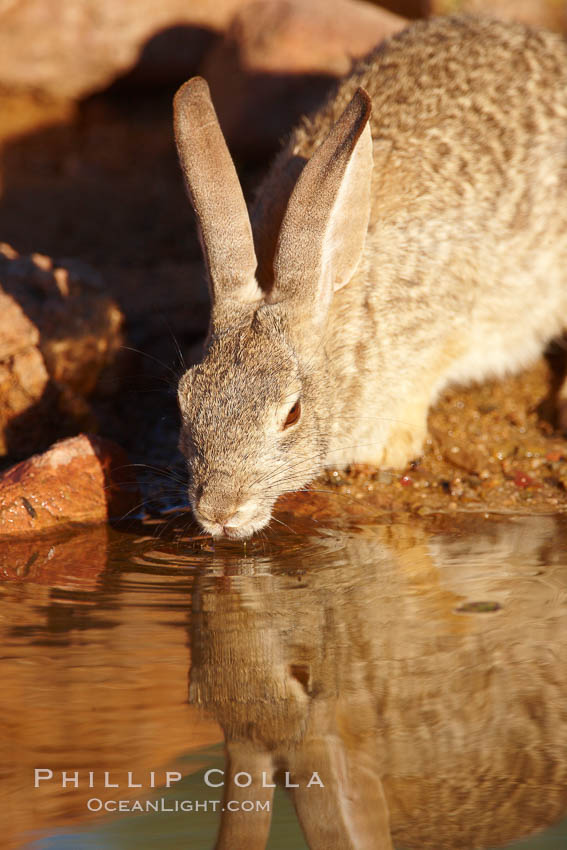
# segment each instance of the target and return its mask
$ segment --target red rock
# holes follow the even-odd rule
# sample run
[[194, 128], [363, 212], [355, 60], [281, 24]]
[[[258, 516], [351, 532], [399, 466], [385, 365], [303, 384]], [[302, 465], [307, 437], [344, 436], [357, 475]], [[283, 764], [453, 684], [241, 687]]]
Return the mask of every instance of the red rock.
[[122, 343], [122, 314], [114, 301], [108, 296], [96, 272], [83, 264], [71, 260], [57, 264], [44, 255], [20, 256], [9, 246], [0, 244], [0, 455], [21, 456], [42, 448], [59, 437], [95, 426], [86, 399], [95, 389], [102, 374], [112, 367]]
[[272, 152], [302, 115], [313, 110], [323, 101], [336, 79], [349, 71], [353, 60], [363, 55], [388, 36], [404, 28], [406, 20], [383, 9], [358, 0], [260, 0], [246, 6], [237, 13], [223, 40], [207, 54], [201, 72], [209, 83], [220, 122], [229, 144], [240, 153], [252, 154]]
[[30, 320], [26, 317], [21, 308], [12, 296], [0, 291], [0, 314], [2, 318], [0, 325], [0, 362], [28, 348], [36, 346], [39, 341], [39, 332]]
[[[20, 418], [31, 408], [36, 408], [36, 421], [38, 425], [45, 408], [45, 394], [49, 391], [50, 380], [43, 358], [38, 348], [39, 332], [32, 322], [28, 319], [14, 297], [0, 290], [0, 455], [26, 448], [27, 444], [37, 444], [40, 434], [37, 428], [26, 429]], [[18, 435], [14, 430], [22, 432], [22, 439], [18, 441]]]
[[100, 275], [88, 265], [72, 259], [56, 263], [44, 255], [20, 256], [7, 246], [0, 246], [0, 279], [3, 289], [13, 297], [40, 333], [37, 341], [50, 375], [53, 379], [86, 396], [92, 391], [102, 370], [122, 343], [121, 329], [123, 318], [118, 306], [106, 293]]
[[127, 74], [142, 60], [142, 80], [162, 82], [170, 77], [190, 76], [214, 35], [222, 32], [233, 14], [246, 0], [97, 0], [12, 0], [0, 9], [0, 82], [3, 87], [31, 89], [66, 98], [78, 98], [109, 86], [117, 77]]
[[567, 3], [556, 0], [423, 0], [423, 14], [427, 15], [448, 14], [463, 12], [488, 15], [506, 20], [516, 20], [537, 27], [541, 27], [560, 32], [567, 33]]
[[105, 522], [110, 518], [119, 518], [136, 507], [140, 500], [134, 477], [126, 455], [122, 449], [110, 441], [85, 434], [60, 441], [42, 454], [36, 455], [14, 466], [0, 476], [0, 535], [26, 535], [74, 523], [91, 524]]

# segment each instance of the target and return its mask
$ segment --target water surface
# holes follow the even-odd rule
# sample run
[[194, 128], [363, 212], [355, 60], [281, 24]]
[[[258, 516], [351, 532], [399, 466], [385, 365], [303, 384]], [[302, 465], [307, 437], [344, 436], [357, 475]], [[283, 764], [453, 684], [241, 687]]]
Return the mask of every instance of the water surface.
[[500, 846], [531, 850], [567, 847], [567, 520], [552, 516], [493, 518], [468, 516], [326, 528], [306, 522], [299, 530], [279, 526], [246, 546], [194, 538], [180, 521], [117, 531], [98, 528], [62, 537], [4, 545], [0, 559], [0, 626], [2, 633], [2, 804], [0, 816], [5, 847], [44, 850], [122, 848], [202, 848], [219, 847], [273, 848], [492, 848]]

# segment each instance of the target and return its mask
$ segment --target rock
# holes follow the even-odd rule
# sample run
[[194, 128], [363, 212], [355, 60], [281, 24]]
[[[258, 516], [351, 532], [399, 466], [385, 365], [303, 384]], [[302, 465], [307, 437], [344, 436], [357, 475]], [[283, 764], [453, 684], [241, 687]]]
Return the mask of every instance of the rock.
[[232, 15], [246, 0], [148, 0], [12, 0], [0, 10], [0, 83], [3, 87], [30, 89], [61, 98], [79, 98], [104, 88], [139, 64], [143, 83], [154, 80], [161, 82], [190, 76], [213, 38], [224, 29]]
[[[0, 454], [6, 454], [11, 451], [18, 454], [29, 445], [34, 446], [40, 443], [44, 429], [43, 418], [51, 406], [57, 406], [57, 393], [51, 382], [42, 356], [38, 348], [39, 338], [38, 329], [25, 315], [22, 309], [13, 297], [0, 290]], [[25, 417], [29, 411], [33, 415]]]
[[4, 290], [16, 300], [26, 315], [39, 330], [39, 346], [49, 373], [53, 379], [86, 396], [93, 391], [101, 372], [122, 344], [121, 328], [123, 317], [116, 303], [106, 294], [101, 277], [89, 266], [76, 260], [64, 260], [56, 265], [48, 256], [36, 254], [27, 257], [19, 256], [8, 246], [0, 246], [0, 281]]
[[0, 535], [27, 535], [71, 524], [93, 524], [105, 522], [111, 518], [120, 518], [137, 506], [140, 500], [133, 473], [126, 454], [120, 447], [110, 441], [85, 434], [57, 442], [45, 452], [34, 456], [12, 467], [0, 476]]
[[567, 3], [562, 0], [423, 0], [423, 11], [425, 15], [451, 14], [463, 12], [489, 15], [506, 20], [520, 21], [532, 26], [545, 28], [567, 34]]
[[323, 101], [336, 79], [349, 71], [353, 60], [363, 55], [388, 36], [404, 28], [407, 23], [405, 19], [370, 4], [356, 0], [260, 0], [244, 7], [236, 15], [223, 40], [208, 52], [200, 71], [208, 81], [221, 125], [229, 144], [236, 152], [250, 155], [271, 153], [302, 115], [312, 111]]
[[0, 314], [2, 318], [0, 324], [0, 396], [3, 408], [10, 414], [17, 415], [27, 408], [31, 400], [39, 400], [46, 390], [49, 380], [44, 361], [37, 347], [39, 342], [39, 333], [34, 324], [26, 317], [18, 303], [10, 296], [0, 290]]
[[95, 389], [103, 373], [112, 367], [122, 342], [122, 315], [116, 304], [105, 292], [100, 279], [92, 269], [73, 260], [57, 264], [44, 255], [20, 256], [8, 245], [0, 245], [0, 454], [20, 456], [46, 446], [56, 438], [95, 424], [86, 399]]

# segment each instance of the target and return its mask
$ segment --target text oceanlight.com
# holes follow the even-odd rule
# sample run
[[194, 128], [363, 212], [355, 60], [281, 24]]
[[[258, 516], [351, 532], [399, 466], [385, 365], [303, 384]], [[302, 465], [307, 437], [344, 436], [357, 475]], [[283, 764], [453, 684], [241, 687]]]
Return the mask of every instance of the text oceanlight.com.
[[146, 813], [150, 812], [159, 813], [169, 813], [182, 812], [186, 813], [213, 812], [228, 810], [245, 812], [270, 811], [270, 801], [251, 800], [227, 801], [223, 803], [217, 800], [171, 800], [163, 798], [155, 800], [135, 801], [125, 800], [108, 800], [104, 801], [98, 798], [92, 798], [87, 801], [87, 808], [92, 812]]

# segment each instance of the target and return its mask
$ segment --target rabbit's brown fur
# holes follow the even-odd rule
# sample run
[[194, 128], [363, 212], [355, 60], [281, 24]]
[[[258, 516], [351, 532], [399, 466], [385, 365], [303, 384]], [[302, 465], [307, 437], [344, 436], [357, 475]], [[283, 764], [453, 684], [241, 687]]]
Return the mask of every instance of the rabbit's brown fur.
[[[296, 129], [262, 185], [251, 214], [258, 268], [255, 280], [229, 290], [216, 284], [209, 264], [214, 301], [209, 349], [204, 362], [180, 381], [180, 403], [184, 421], [183, 441], [192, 477], [191, 498], [197, 517], [211, 533], [245, 537], [268, 521], [273, 502], [281, 492], [303, 486], [321, 467], [358, 461], [399, 468], [421, 452], [429, 407], [444, 386], [520, 369], [536, 357], [548, 341], [564, 329], [567, 316], [567, 45], [558, 35], [469, 16], [418, 22], [380, 47], [342, 82], [324, 108]], [[302, 416], [298, 426], [279, 432], [288, 406], [301, 396]], [[361, 87], [370, 97], [373, 164], [366, 153], [365, 102]], [[326, 160], [321, 152], [330, 134], [338, 139], [335, 153]], [[366, 228], [361, 239], [365, 185], [371, 185]], [[221, 233], [225, 256], [230, 254], [230, 234]], [[206, 212], [198, 210], [204, 242]], [[346, 148], [349, 165], [336, 165]]]

